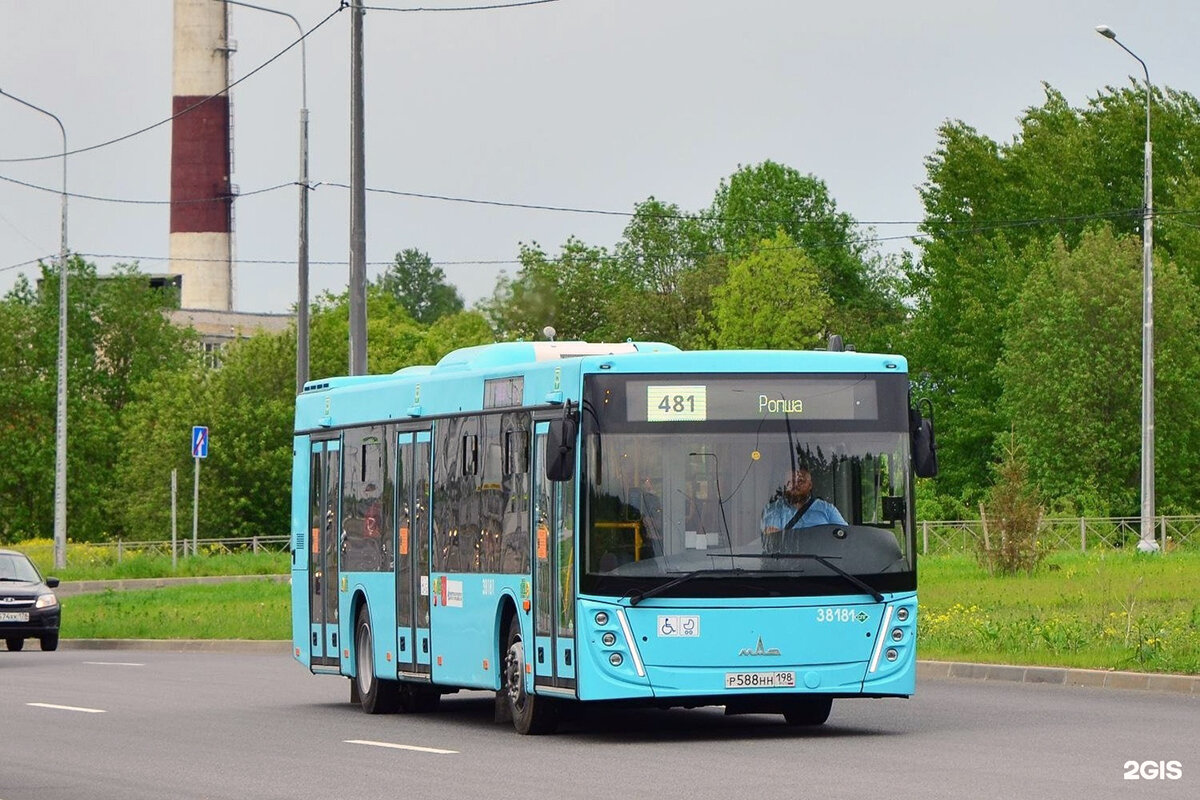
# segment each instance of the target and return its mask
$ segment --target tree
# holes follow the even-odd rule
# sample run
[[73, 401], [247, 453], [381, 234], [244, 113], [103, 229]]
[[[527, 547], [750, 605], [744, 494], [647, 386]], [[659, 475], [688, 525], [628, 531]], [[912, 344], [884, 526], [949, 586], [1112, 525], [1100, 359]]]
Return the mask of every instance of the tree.
[[[1072, 514], [1135, 515], [1139, 504], [1140, 474], [1141, 312], [1141, 244], [1133, 237], [1116, 238], [1108, 227], [1085, 233], [1073, 251], [1058, 241], [1050, 258], [1032, 271], [1013, 306], [1005, 338], [1005, 351], [996, 370], [1002, 389], [1000, 409], [1026, 447], [1030, 475], [1047, 499]], [[1194, 392], [1200, 381], [1200, 312], [1196, 288], [1171, 264], [1156, 265], [1156, 440], [1166, 445], [1156, 452], [1157, 496], [1161, 507], [1192, 511], [1200, 483], [1195, 465], [1200, 454], [1200, 400]]]
[[294, 372], [295, 334], [260, 334], [240, 340], [223, 350], [221, 368], [215, 371], [207, 385], [211, 447], [205, 465], [208, 477], [202, 488], [201, 509], [203, 528], [209, 536], [248, 537], [258, 535], [287, 535], [290, 531], [290, 493], [292, 465], [295, 376]]
[[412, 319], [423, 325], [430, 325], [442, 317], [462, 311], [464, 305], [463, 300], [456, 288], [446, 283], [444, 271], [434, 265], [429, 255], [410, 247], [397, 254], [393, 264], [372, 283], [381, 290], [393, 296]]
[[858, 233], [856, 221], [847, 213], [839, 211], [823, 180], [769, 160], [751, 167], [741, 167], [728, 179], [720, 182], [710, 210], [716, 240], [731, 259], [744, 257], [764, 240], [772, 239], [782, 229], [818, 270], [821, 288], [833, 303], [830, 319], [831, 332], [837, 332], [862, 349], [883, 349], [897, 338], [895, 330], [904, 317], [897, 277], [873, 252], [872, 232]]
[[482, 314], [474, 311], [469, 311], [442, 317], [430, 326], [425, 332], [421, 342], [414, 348], [411, 357], [414, 364], [434, 365], [444, 356], [455, 349], [491, 343], [495, 340], [490, 327]]
[[550, 257], [537, 243], [521, 245], [520, 259], [522, 267], [514, 278], [502, 275], [490, 300], [480, 304], [480, 308], [500, 339], [540, 339], [545, 326], [553, 326], [559, 339], [607, 340], [615, 333], [609, 313], [611, 299], [622, 290], [622, 274], [617, 263], [604, 248], [590, 246], [571, 236], [556, 257]]
[[[123, 409], [138, 384], [154, 379], [161, 371], [179, 368], [193, 353], [194, 334], [171, 326], [163, 312], [177, 304], [172, 294], [154, 288], [134, 266], [119, 266], [111, 276], [98, 277], [94, 266], [76, 257], [68, 260], [67, 419], [68, 440], [67, 495], [68, 536], [75, 540], [94, 540], [109, 534], [116, 527], [104, 510], [111, 507], [114, 489], [108, 475], [116, 464]], [[6, 509], [7, 523], [0, 523], [0, 537], [52, 536], [54, 503], [59, 271], [43, 264], [41, 281], [36, 289], [22, 278], [0, 304], [0, 327], [8, 328], [10, 346], [0, 347], [0, 375], [12, 376], [19, 384], [0, 388], [9, 419], [21, 421], [0, 445], [8, 467], [0, 477], [0, 501]]]
[[[930, 376], [922, 383], [939, 407], [943, 471], [937, 481], [941, 492], [976, 500], [989, 484], [988, 463], [999, 438], [1012, 421], [998, 405], [999, 387], [994, 367], [1003, 352], [1010, 308], [1027, 277], [1045, 259], [1056, 236], [1069, 251], [1078, 245], [1088, 228], [1107, 220], [1117, 234], [1141, 235], [1145, 89], [1135, 83], [1124, 89], [1106, 88], [1081, 108], [1072, 108], [1060, 93], [1047, 86], [1043, 104], [1024, 111], [1017, 136], [1000, 144], [958, 120], [940, 127], [938, 149], [926, 159], [927, 181], [920, 189], [925, 208], [920, 262], [909, 274], [917, 308], [908, 349], [913, 374]], [[1195, 188], [1195, 153], [1200, 152], [1200, 104], [1188, 94], [1162, 88], [1154, 94], [1155, 204], [1166, 220], [1159, 255], [1185, 264], [1200, 263], [1200, 240], [1190, 236], [1185, 217], [1172, 213], [1200, 197]]]
[[1008, 427], [1008, 419], [996, 408], [1001, 386], [994, 369], [1003, 352], [1007, 310], [1024, 284], [1024, 276], [1043, 255], [1035, 245], [1018, 254], [1002, 236], [979, 236], [955, 244], [954, 256], [938, 262], [938, 268], [923, 278], [911, 330], [909, 353], [921, 395], [932, 398], [937, 409], [940, 456], [939, 491], [974, 505], [988, 485], [988, 464], [998, 435]]
[[[367, 370], [369, 374], [389, 373], [412, 364], [412, 352], [424, 337], [422, 326], [411, 319], [396, 297], [377, 286], [369, 286], [367, 293]], [[338, 295], [325, 293], [315, 301], [310, 320], [310, 343], [311, 373], [313, 377], [329, 377], [349, 374], [349, 339], [348, 292]]]
[[727, 281], [715, 291], [714, 310], [717, 323], [716, 341], [719, 346], [729, 348], [801, 349], [816, 347], [824, 337], [831, 306], [830, 298], [825, 293], [818, 270], [805, 253], [797, 249], [788, 235], [780, 229], [774, 238], [761, 241], [750, 254], [731, 264]]
[[669, 342], [685, 348], [704, 346], [711, 337], [707, 327], [710, 323], [713, 290], [725, 279], [726, 258], [716, 253], [710, 224], [701, 217], [684, 213], [677, 205], [664, 203], [652, 197], [636, 206], [633, 216], [616, 248], [620, 282], [609, 306], [610, 323], [620, 336], [641, 340]]
[[211, 446], [201, 468], [199, 534], [205, 538], [287, 534], [290, 528], [289, 493], [293, 434], [295, 333], [260, 333], [225, 346], [220, 368], [212, 368], [196, 359], [189, 369], [163, 374], [158, 381], [141, 385], [126, 412], [127, 423], [120, 441], [121, 457], [116, 471], [119, 499], [111, 511], [128, 539], [161, 540], [170, 537], [170, 477], [173, 469], [179, 477], [178, 515], [187, 536], [193, 509], [190, 487], [195, 465], [188, 446], [193, 425], [208, 426]]
[[[124, 413], [124, 424], [117, 446], [118, 456], [112, 478], [116, 490], [107, 509], [114, 531], [126, 538], [137, 540], [165, 540], [171, 537], [171, 472], [175, 469], [178, 479], [177, 511], [180, 533], [186, 536], [190, 531], [192, 493], [189, 489], [194, 466], [189, 447], [192, 425], [211, 423], [214, 418], [208, 386], [215, 372], [198, 358], [186, 369], [162, 372], [156, 380], [139, 384]], [[207, 506], [209, 478], [206, 473], [203, 503]]]

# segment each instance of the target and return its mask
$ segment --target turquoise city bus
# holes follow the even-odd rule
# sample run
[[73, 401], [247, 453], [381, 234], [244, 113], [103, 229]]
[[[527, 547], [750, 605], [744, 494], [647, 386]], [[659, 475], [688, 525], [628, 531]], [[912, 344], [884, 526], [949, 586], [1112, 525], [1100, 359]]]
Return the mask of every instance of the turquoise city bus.
[[[915, 688], [916, 566], [913, 478], [937, 472], [931, 425], [914, 407], [904, 358], [846, 351], [683, 351], [662, 343], [545, 342], [501, 343], [455, 350], [434, 366], [407, 367], [393, 374], [310, 380], [296, 404], [292, 512], [294, 657], [314, 673], [350, 677], [351, 695], [368, 713], [435, 710], [442, 695], [464, 688], [497, 692], [497, 714], [509, 715], [520, 733], [549, 733], [571, 703], [605, 703], [669, 707], [724, 706], [727, 713], [777, 713], [795, 725], [821, 725], [837, 697], [909, 697]], [[779, 502], [790, 474], [808, 469], [816, 495], [837, 509], [819, 524], [800, 527], [800, 513], [766, 533], [764, 508]]]

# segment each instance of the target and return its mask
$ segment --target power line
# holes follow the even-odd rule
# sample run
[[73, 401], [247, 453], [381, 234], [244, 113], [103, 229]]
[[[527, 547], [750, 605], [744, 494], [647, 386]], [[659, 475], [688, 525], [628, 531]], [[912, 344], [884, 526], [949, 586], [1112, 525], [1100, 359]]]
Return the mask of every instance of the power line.
[[[173, 260], [170, 256], [158, 256], [80, 252], [74, 254], [82, 257], [93, 258], [120, 259], [131, 261], [167, 262]], [[508, 259], [509, 260], [447, 261], [433, 262], [437, 265], [464, 265], [492, 265], [519, 264], [520, 260]], [[239, 258], [234, 260], [234, 264], [269, 265], [281, 265], [290, 266], [296, 263], [295, 259], [245, 259]], [[348, 266], [348, 260], [320, 260], [310, 261], [311, 265], [326, 266]], [[227, 259], [213, 258], [189, 258], [183, 259], [174, 259], [200, 263], [227, 263]], [[389, 266], [395, 263], [393, 259], [386, 261], [367, 261], [367, 266]], [[24, 264], [35, 263], [39, 259]]]
[[[631, 218], [645, 216], [656, 219], [672, 219], [717, 222], [742, 222], [765, 223], [786, 221], [772, 218], [754, 217], [726, 217], [703, 213], [624, 211], [543, 204], [502, 201], [371, 187], [365, 191], [385, 195], [474, 205], [565, 213]], [[959, 222], [941, 222], [932, 226], [928, 220], [891, 220], [857, 221], [849, 218], [847, 223], [860, 227], [891, 226], [923, 226], [958, 235], [987, 232], [1051, 224], [1058, 225], [1124, 217], [1139, 213], [1141, 209], [1125, 209], [1085, 214], [1005, 220], [984, 223], [967, 221]], [[866, 235], [846, 238], [824, 246], [832, 247], [906, 240], [926, 240], [935, 238], [934, 232], [924, 232], [884, 237]], [[224, 202], [229, 199], [259, 195], [296, 185], [295, 180], [224, 197], [176, 201], [181, 204], [212, 202]], [[170, 205], [170, 200], [138, 200], [69, 193], [70, 197], [121, 204], [146, 205]], [[60, 190], [42, 186], [1, 175], [0, 180], [49, 193], [61, 194]], [[313, 183], [311, 188], [322, 186], [349, 189], [348, 184], [326, 181]], [[1193, 210], [1158, 211], [1159, 216], [1200, 214]], [[515, 263], [510, 261], [461, 262], [470, 264]], [[260, 263], [291, 263], [287, 261], [268, 261]], [[242, 263], [255, 263], [245, 260], [238, 260]]]
[[346, 6], [342, 4], [314, 27], [263, 63], [214, 94], [204, 98], [167, 118], [135, 131], [97, 144], [74, 150], [41, 156], [17, 158], [0, 158], [0, 163], [23, 163], [47, 160], [88, 152], [102, 148], [133, 138], [162, 126], [190, 112], [212, 99], [226, 94], [233, 88], [256, 74], [278, 59], [323, 26]]
[[400, 7], [362, 6], [363, 11], [373, 11], [411, 13], [442, 12], [464, 12], [498, 10], [540, 5], [557, 2], [560, 0], [523, 0], [525, 1], [498, 4], [450, 7]]
[[55, 259], [59, 254], [57, 253], [52, 253], [47, 255], [38, 257], [34, 259], [0, 268], [0, 273], [5, 272], [27, 266], [30, 266], [46, 260]]
[[[1130, 213], [1126, 212], [1104, 212], [1087, 215], [1077, 215], [1065, 217], [1051, 217], [1010, 221], [996, 225], [983, 225], [952, 231], [954, 235], [967, 235], [999, 229], [1068, 221], [1083, 221], [1108, 218]], [[703, 250], [675, 253], [679, 257], [692, 258], [713, 255], [735, 255], [741, 257], [755, 253], [814, 249], [811, 244], [794, 243], [789, 245], [761, 245], [739, 250], [735, 253], [718, 250]], [[923, 232], [883, 237], [865, 236], [856, 236], [822, 244], [822, 249], [835, 249], [854, 244], [870, 244], [897, 241], [931, 240], [934, 234]], [[524, 264], [520, 259], [480, 259], [476, 260], [453, 260], [431, 261], [436, 266], [503, 266]], [[170, 257], [103, 253], [77, 253], [77, 255], [96, 258], [126, 259], [132, 261], [170, 261]], [[236, 264], [277, 265], [291, 265], [295, 263], [294, 259], [236, 259]], [[347, 266], [348, 260], [321, 260], [309, 262], [321, 266]], [[391, 266], [395, 260], [366, 262], [368, 266]], [[189, 261], [224, 263], [224, 259], [210, 259], [190, 258]], [[1194, 214], [1200, 211], [1178, 211], [1168, 212], [1174, 214]], [[546, 261], [552, 263], [561, 262], [562, 258], [546, 257]], [[601, 248], [606, 256], [612, 256], [605, 248]]]
[[[588, 215], [634, 218], [640, 216], [652, 218], [715, 222], [783, 223], [788, 220], [765, 217], [735, 217], [701, 213], [628, 211], [493, 200], [373, 187], [366, 187], [367, 192], [392, 196], [474, 205]], [[999, 220], [987, 223], [966, 221], [938, 223], [936, 227], [956, 229], [960, 232], [982, 232], [1012, 228], [1118, 218], [1142, 213], [1140, 209], [1131, 208], [1090, 214]], [[66, 193], [71, 197], [101, 202], [138, 205], [161, 205], [218, 202], [264, 194], [297, 185], [296, 181], [288, 181], [264, 188], [240, 192], [224, 197], [183, 200], [140, 200], [71, 193]], [[850, 224], [862, 227], [887, 226], [932, 226], [928, 220], [851, 220]], [[61, 190], [43, 186], [0, 175], [0, 180], [25, 187], [57, 195], [62, 194]], [[332, 181], [313, 182], [310, 189], [326, 186], [349, 190], [349, 184]], [[1200, 214], [1193, 210], [1156, 211], [1156, 216]], [[882, 238], [878, 241], [888, 241], [897, 238], [926, 238], [933, 234], [915, 234], [911, 236]], [[871, 237], [859, 237], [855, 240], [871, 241]]]
[[[242, 192], [232, 193], [226, 196], [178, 200], [147, 200], [109, 197], [68, 192], [66, 194], [69, 198], [73, 198], [110, 203], [132, 205], [155, 205], [194, 204], [218, 202], [226, 202], [231, 199], [244, 198], [271, 192], [297, 185], [297, 181], [290, 181], [259, 189]], [[16, 179], [8, 176], [0, 175], [0, 180], [20, 186], [58, 195], [63, 195], [62, 190], [43, 186]]]

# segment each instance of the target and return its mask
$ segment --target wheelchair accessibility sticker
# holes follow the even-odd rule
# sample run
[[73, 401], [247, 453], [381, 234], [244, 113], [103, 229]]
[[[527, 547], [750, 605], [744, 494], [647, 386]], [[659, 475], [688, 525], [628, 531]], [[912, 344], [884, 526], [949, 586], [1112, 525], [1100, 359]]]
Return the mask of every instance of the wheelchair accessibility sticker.
[[657, 619], [658, 637], [700, 637], [700, 617], [696, 615], [660, 615]]

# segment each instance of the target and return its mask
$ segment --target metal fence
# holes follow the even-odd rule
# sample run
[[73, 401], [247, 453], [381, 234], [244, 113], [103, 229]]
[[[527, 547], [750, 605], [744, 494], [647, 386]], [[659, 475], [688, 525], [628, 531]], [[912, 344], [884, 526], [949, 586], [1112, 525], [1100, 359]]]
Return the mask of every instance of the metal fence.
[[[1135, 517], [1094, 518], [1044, 518], [1040, 521], [1038, 540], [1053, 550], [1078, 550], [1134, 548], [1140, 538], [1140, 519]], [[980, 520], [920, 522], [919, 527], [922, 554], [932, 554], [974, 551], [982, 539], [982, 526]], [[1176, 549], [1200, 549], [1200, 516], [1162, 516], [1157, 518], [1156, 532], [1158, 544], [1164, 553]]]
[[[1039, 540], [1052, 550], [1080, 550], [1134, 548], [1140, 537], [1140, 519], [1135, 517], [1081, 518], [1043, 518], [1040, 523]], [[983, 537], [980, 520], [959, 520], [955, 521], [922, 521], [918, 533], [922, 555], [975, 551]], [[194, 543], [189, 539], [180, 539], [176, 547], [178, 556], [201, 554], [215, 555], [244, 552], [280, 552], [289, 550], [291, 540], [288, 535], [200, 539]], [[1162, 551], [1167, 552], [1176, 549], [1200, 550], [1200, 516], [1162, 516], [1157, 518], [1157, 540]], [[152, 555], [171, 556], [172, 541], [119, 541], [91, 543], [87, 547], [111, 550], [111, 560], [120, 561], [127, 555]]]
[[[233, 538], [198, 539], [194, 542], [189, 539], [180, 539], [175, 546], [176, 554], [183, 558], [189, 555], [216, 555], [251, 552], [257, 554], [261, 552], [281, 552], [289, 549], [291, 539], [288, 535]], [[105, 560], [122, 561], [125, 556], [144, 555], [171, 557], [172, 541], [118, 541], [88, 543], [83, 546], [109, 551], [110, 558]]]

